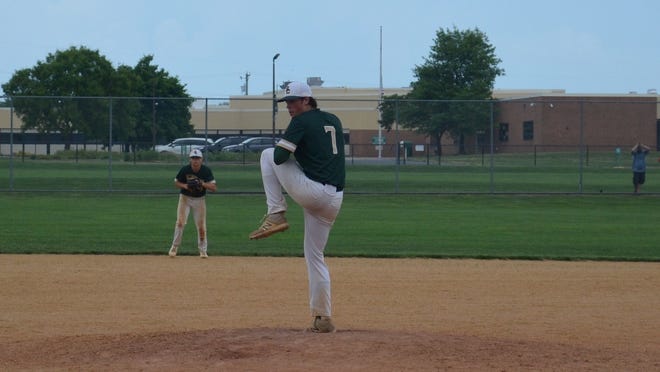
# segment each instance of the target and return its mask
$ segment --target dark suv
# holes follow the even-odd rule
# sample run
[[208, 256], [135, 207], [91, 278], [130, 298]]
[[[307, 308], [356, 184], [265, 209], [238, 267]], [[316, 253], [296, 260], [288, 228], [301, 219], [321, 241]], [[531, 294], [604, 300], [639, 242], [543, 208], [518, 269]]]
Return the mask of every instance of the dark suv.
[[200, 150], [205, 153], [209, 152], [210, 153], [220, 152], [224, 147], [238, 144], [251, 137], [247, 136], [228, 136], [226, 137], [222, 137], [216, 140], [213, 144], [204, 147]]
[[[257, 153], [262, 151], [267, 148], [273, 147], [273, 137], [253, 137], [248, 139], [247, 139], [239, 144], [224, 147], [222, 150], [224, 152], [253, 152]], [[275, 138], [275, 143], [279, 142], [279, 138]]]

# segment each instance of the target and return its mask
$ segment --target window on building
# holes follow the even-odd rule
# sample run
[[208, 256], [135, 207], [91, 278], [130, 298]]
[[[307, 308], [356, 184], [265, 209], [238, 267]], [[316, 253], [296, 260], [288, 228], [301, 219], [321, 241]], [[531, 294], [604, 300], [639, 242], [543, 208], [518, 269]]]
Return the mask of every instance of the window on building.
[[499, 141], [502, 142], [507, 142], [509, 138], [509, 124], [507, 123], [500, 123], [499, 126]]
[[524, 121], [523, 124], [523, 140], [533, 140], [534, 136], [534, 122], [532, 121]]

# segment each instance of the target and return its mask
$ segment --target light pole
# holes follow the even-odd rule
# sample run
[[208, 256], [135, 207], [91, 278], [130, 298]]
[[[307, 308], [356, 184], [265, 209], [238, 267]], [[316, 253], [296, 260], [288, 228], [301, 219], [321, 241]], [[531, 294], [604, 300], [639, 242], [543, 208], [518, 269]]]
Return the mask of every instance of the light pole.
[[275, 128], [276, 122], [277, 104], [277, 100], [275, 86], [275, 60], [281, 55], [278, 53], [276, 54], [275, 54], [272, 60], [272, 90], [273, 95], [272, 122], [272, 136], [273, 146], [275, 146]]

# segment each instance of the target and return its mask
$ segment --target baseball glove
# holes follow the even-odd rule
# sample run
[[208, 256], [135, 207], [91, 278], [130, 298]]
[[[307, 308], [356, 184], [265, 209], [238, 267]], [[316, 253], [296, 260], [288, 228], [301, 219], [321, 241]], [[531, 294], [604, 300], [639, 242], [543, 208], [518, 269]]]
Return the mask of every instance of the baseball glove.
[[203, 191], [203, 182], [201, 179], [197, 178], [192, 178], [187, 181], [187, 186], [189, 190], [195, 192], [199, 192]]

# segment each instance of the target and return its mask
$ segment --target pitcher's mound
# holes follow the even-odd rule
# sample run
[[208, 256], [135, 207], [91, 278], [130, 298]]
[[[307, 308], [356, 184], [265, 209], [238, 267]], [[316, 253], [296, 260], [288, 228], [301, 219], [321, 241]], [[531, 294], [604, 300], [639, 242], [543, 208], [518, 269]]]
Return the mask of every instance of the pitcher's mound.
[[220, 329], [167, 333], [53, 337], [48, 339], [11, 342], [0, 349], [2, 369], [69, 370], [193, 370], [262, 371], [327, 371], [372, 370], [376, 371], [474, 370], [578, 370], [586, 368], [592, 370], [636, 370], [635, 365], [650, 367], [654, 363], [638, 352], [612, 353], [602, 349], [592, 350], [568, 345], [534, 342], [521, 342], [456, 335], [357, 330], [340, 330], [332, 334], [317, 334], [296, 329], [281, 329], [260, 328], [256, 329]]

